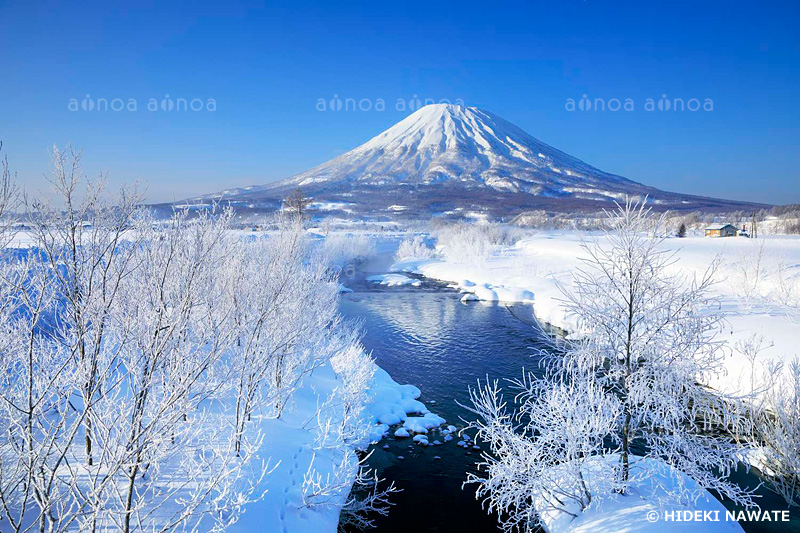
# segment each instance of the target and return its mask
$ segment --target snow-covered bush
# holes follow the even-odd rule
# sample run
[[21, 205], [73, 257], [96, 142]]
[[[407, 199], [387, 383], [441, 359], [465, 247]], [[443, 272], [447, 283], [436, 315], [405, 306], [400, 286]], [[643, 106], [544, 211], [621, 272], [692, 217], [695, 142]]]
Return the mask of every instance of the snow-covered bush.
[[501, 245], [513, 245], [523, 234], [523, 229], [490, 223], [458, 223], [443, 226], [433, 229], [432, 234], [437, 240], [437, 249], [440, 249], [446, 260], [454, 263], [467, 264], [482, 260], [488, 256]]
[[747, 239], [743, 246], [737, 247], [733, 253], [725, 259], [724, 272], [731, 291], [744, 301], [748, 305], [759, 303], [774, 303], [788, 308], [790, 318], [795, 320], [799, 317], [795, 314], [800, 310], [800, 269], [783, 254], [765, 239]]
[[593, 456], [604, 452], [603, 441], [614, 430], [620, 411], [620, 403], [616, 398], [603, 392], [597, 382], [591, 379], [563, 379], [554, 376], [554, 381], [542, 380], [530, 373], [521, 380], [510, 383], [515, 408], [508, 406], [496, 380], [470, 391], [473, 411], [480, 417], [469, 426], [478, 429], [477, 436], [490, 444], [491, 454], [484, 454], [480, 469], [485, 475], [468, 474], [467, 483], [478, 484], [476, 497], [486, 499], [488, 512], [496, 512], [504, 531], [535, 529], [544, 513], [560, 512], [575, 516], [589, 505], [600, 486], [609, 491], [615, 486], [615, 473], [608, 471], [593, 472], [585, 466]]
[[349, 263], [353, 263], [361, 261], [369, 257], [375, 253], [374, 242], [366, 235], [362, 233], [330, 233], [325, 238], [320, 248], [320, 252], [321, 260], [334, 267], [342, 268]]
[[781, 260], [775, 270], [776, 284], [774, 295], [776, 301], [792, 310], [795, 313], [800, 312], [800, 268], [796, 265], [788, 264], [785, 260]]
[[436, 251], [427, 245], [425, 237], [421, 235], [415, 235], [415, 236], [407, 238], [401, 242], [395, 255], [395, 260], [400, 261], [433, 259], [436, 255]]
[[[393, 484], [381, 488], [382, 481], [374, 471], [364, 465], [370, 455], [358, 456], [370, 443], [371, 417], [367, 410], [370, 388], [373, 382], [376, 367], [372, 359], [358, 342], [358, 332], [353, 325], [339, 327], [337, 334], [337, 352], [330, 360], [338, 378], [338, 385], [332, 392], [325, 405], [317, 411], [319, 434], [314, 446], [315, 454], [304, 476], [302, 487], [303, 502], [306, 508], [340, 504], [342, 495], [350, 492], [341, 508], [340, 525], [347, 525], [361, 529], [372, 527], [374, 515], [385, 515], [390, 507], [389, 496], [396, 491]], [[324, 476], [317, 469], [316, 462], [320, 456], [333, 457], [334, 464]]]
[[[339, 529], [343, 531], [350, 531], [354, 528], [361, 530], [371, 529], [375, 527], [375, 516], [386, 516], [393, 504], [390, 500], [391, 494], [401, 491], [392, 482], [383, 488], [381, 484], [386, 480], [379, 478], [374, 470], [360, 466], [352, 490], [342, 508], [340, 516]], [[367, 459], [363, 458], [362, 463]]]
[[800, 505], [800, 361], [796, 357], [790, 364], [785, 374], [780, 367], [769, 372], [773, 375], [788, 375], [788, 379], [775, 380], [767, 396], [769, 409], [763, 412], [758, 425], [758, 435], [763, 455], [762, 460], [762, 467], [768, 476], [767, 485], [780, 495], [791, 505]]
[[315, 454], [304, 476], [301, 488], [302, 496], [302, 505], [307, 508], [316, 508], [330, 506], [340, 507], [341, 511], [339, 524], [341, 529], [350, 530], [354, 527], [358, 529], [368, 529], [374, 527], [374, 516], [387, 514], [392, 504], [389, 499], [390, 495], [398, 491], [393, 483], [380, 487], [384, 480], [379, 478], [374, 470], [364, 466], [370, 454], [360, 457], [354, 450], [346, 450], [334, 463], [332, 468], [325, 468], [326, 474], [322, 475], [315, 466], [319, 456]]
[[769, 274], [767, 265], [766, 244], [764, 240], [753, 239], [749, 241], [743, 249], [738, 250], [731, 262], [728, 280], [735, 294], [751, 304], [759, 297], [764, 295], [765, 289], [765, 281]]
[[318, 412], [320, 433], [314, 446], [319, 449], [334, 448], [365, 449], [369, 444], [371, 421], [366, 409], [369, 399], [369, 390], [372, 384], [376, 366], [373, 360], [365, 351], [358, 341], [358, 333], [353, 325], [346, 324], [339, 327], [334, 334], [337, 338], [335, 345], [336, 351], [330, 360], [338, 379], [337, 386], [326, 400], [326, 405]]
[[739, 436], [752, 444], [752, 451], [748, 455], [749, 461], [763, 473], [765, 485], [783, 498], [789, 505], [800, 506], [800, 360], [795, 358], [786, 365], [782, 362], [769, 362], [763, 365], [757, 365], [756, 360], [763, 347], [762, 339], [755, 337], [742, 344], [740, 348], [751, 360], [751, 388], [758, 392], [759, 401], [754, 403], [752, 413], [755, 422], [752, 427], [752, 433]]

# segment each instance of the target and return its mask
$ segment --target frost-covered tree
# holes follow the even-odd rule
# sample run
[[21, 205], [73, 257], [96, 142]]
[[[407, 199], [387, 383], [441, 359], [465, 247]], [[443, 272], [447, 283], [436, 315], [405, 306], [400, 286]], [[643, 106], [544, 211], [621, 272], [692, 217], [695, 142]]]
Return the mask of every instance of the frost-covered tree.
[[50, 264], [50, 275], [63, 305], [59, 314], [57, 338], [75, 361], [82, 385], [79, 398], [73, 399], [73, 405], [83, 412], [85, 460], [91, 467], [94, 459], [92, 428], [94, 418], [92, 403], [101, 390], [104, 374], [111, 371], [109, 364], [113, 365], [113, 358], [105, 357], [108, 317], [122, 281], [132, 271], [131, 256], [121, 244], [130, 227], [140, 198], [137, 194], [124, 191], [111, 202], [103, 201], [104, 176], [89, 181], [81, 172], [81, 153], [70, 148], [63, 150], [53, 147], [52, 171], [49, 177], [56, 199], [55, 203], [36, 201], [28, 204], [28, 219], [37, 247]]
[[[0, 417], [3, 429], [0, 439], [0, 519], [3, 529], [51, 531], [113, 529], [126, 531], [192, 528], [202, 521], [206, 530], [231, 522], [262, 474], [243, 475], [244, 460], [233, 454], [233, 424], [212, 410], [215, 401], [225, 400], [228, 365], [220, 365], [233, 335], [217, 268], [225, 260], [229, 215], [188, 220], [186, 214], [177, 214], [168, 224], [159, 224], [136, 209], [134, 201], [123, 197], [112, 204], [102, 202], [102, 184], [92, 184], [80, 194], [79, 154], [55, 151], [53, 187], [57, 197], [54, 207], [38, 200], [26, 203], [32, 247], [27, 251], [4, 250], [0, 268], [0, 330]], [[247, 457], [259, 442], [250, 439]]]
[[[10, 169], [7, 156], [4, 155], [0, 161], [0, 248], [5, 249], [15, 235], [14, 226], [14, 211], [19, 207], [19, 193], [15, 179]], [[2, 152], [3, 144], [0, 140], [0, 152]]]
[[283, 220], [267, 239], [242, 238], [231, 230], [232, 211], [177, 212], [164, 221], [139, 208], [137, 196], [125, 194], [107, 202], [101, 180], [83, 185], [78, 152], [54, 150], [53, 203], [26, 199], [24, 205], [31, 247], [24, 251], [7, 248], [14, 227], [5, 216], [13, 209], [14, 189], [4, 162], [0, 188], [0, 356], [0, 528], [4, 531], [221, 531], [237, 520], [245, 505], [264, 494], [263, 477], [270, 472], [269, 460], [260, 456], [264, 437], [259, 419], [281, 416], [303, 379], [322, 365], [334, 366], [339, 387], [309, 425], [319, 424], [320, 444], [341, 460], [335, 476], [336, 491], [323, 482], [320, 486], [357, 513], [381, 503], [384, 493], [376, 489], [363, 505], [345, 497], [353, 479], [366, 479], [354, 451], [363, 444], [371, 422], [363, 414], [374, 365], [361, 348], [356, 330], [345, 326], [337, 312], [338, 287], [322, 255], [310, 251], [300, 219]]
[[[673, 268], [673, 257], [662, 250], [663, 217], [653, 216], [644, 205], [630, 202], [608, 217], [611, 228], [601, 237], [584, 245], [586, 256], [563, 303], [575, 321], [580, 342], [567, 343], [562, 356], [549, 358], [554, 364], [545, 380], [524, 380], [516, 384], [518, 405], [513, 409], [506, 404], [496, 383], [472, 391], [472, 402], [479, 419], [474, 425], [493, 453], [484, 460], [485, 475], [470, 476], [469, 481], [479, 484], [478, 497], [483, 497], [507, 530], [517, 527], [530, 531], [543, 513], [560, 512], [574, 515], [587, 507], [593, 498], [614, 492], [626, 494], [631, 486], [646, 481], [656, 485], [661, 499], [691, 505], [707, 488], [741, 505], [753, 505], [751, 494], [726, 478], [738, 466], [741, 448], [732, 437], [750, 426], [738, 398], [725, 396], [702, 385], [722, 370], [723, 343], [715, 338], [721, 321], [710, 300], [711, 271], [699, 280], [677, 275]], [[681, 474], [663, 484], [663, 470], [651, 466], [663, 462]], [[638, 456], [631, 450], [634, 442], [638, 443]], [[697, 484], [686, 484], [684, 473]]]
[[[710, 378], [723, 372], [723, 343], [716, 338], [722, 317], [715, 311], [709, 292], [712, 283], [713, 267], [699, 280], [674, 273], [674, 256], [662, 250], [664, 217], [653, 215], [644, 204], [629, 202], [610, 217], [612, 227], [603, 238], [585, 244], [586, 259], [575, 274], [574, 289], [567, 293], [566, 310], [577, 319], [578, 329], [592, 349], [570, 351], [563, 357], [564, 372], [595, 375], [605, 389], [615, 394], [622, 404], [614, 435], [620, 444], [619, 491], [625, 492], [630, 482], [650, 474], [645, 470], [632, 470], [631, 442], [638, 440], [644, 445], [644, 456], [663, 461], [690, 476], [702, 488], [711, 489], [739, 504], [751, 505], [752, 500], [746, 491], [726, 480], [727, 474], [738, 465], [738, 447], [720, 433], [736, 433], [747, 421], [737, 399], [712, 391], [704, 385]], [[690, 501], [700, 494], [678, 484], [670, 496]]]
[[496, 512], [504, 531], [535, 529], [543, 513], [561, 512], [574, 516], [592, 502], [593, 492], [614, 487], [614, 476], [606, 470], [595, 471], [586, 466], [593, 456], [604, 453], [603, 441], [614, 429], [620, 410], [619, 400], [602, 390], [596, 380], [558, 375], [543, 380], [528, 372], [521, 380], [509, 382], [510, 390], [515, 394], [510, 406], [496, 380], [470, 390], [472, 409], [479, 417], [469, 426], [477, 429], [477, 436], [490, 444], [491, 454], [484, 454], [479, 467], [483, 475], [469, 474], [466, 482], [479, 485], [475, 497], [484, 499], [488, 512]]
[[[91, 465], [93, 454], [92, 424], [94, 404], [103, 393], [103, 386], [111, 368], [106, 333], [110, 308], [122, 278], [129, 270], [125, 265], [126, 254], [118, 253], [122, 235], [127, 230], [136, 200], [134, 196], [122, 195], [113, 209], [100, 201], [101, 184], [90, 185], [79, 201], [78, 185], [81, 179], [78, 153], [54, 149], [51, 182], [62, 208], [56, 209], [41, 201], [25, 201], [25, 215], [34, 247], [26, 251], [4, 249], [1, 265], [2, 290], [6, 291], [0, 325], [6, 332], [1, 361], [3, 373], [0, 389], [8, 434], [0, 435], [0, 446], [3, 462], [0, 496], [7, 520], [16, 531], [36, 526], [41, 530], [61, 531], [81, 516], [85, 502], [77, 485], [82, 474], [78, 463]], [[4, 162], [1, 194], [5, 197], [14, 187], [8, 185], [9, 173]], [[9, 202], [4, 198], [2, 204], [4, 216]], [[76, 446], [82, 436], [84, 447]]]
[[283, 201], [283, 207], [286, 212], [291, 214], [297, 218], [302, 222], [307, 215], [311, 204], [311, 198], [308, 197], [301, 188], [296, 188]]
[[[723, 372], [723, 343], [716, 338], [722, 317], [714, 311], [709, 292], [712, 283], [713, 267], [699, 280], [674, 273], [674, 256], [663, 250], [663, 216], [655, 216], [642, 204], [627, 202], [611, 219], [613, 227], [603, 238], [585, 245], [586, 259], [575, 275], [573, 291], [568, 292], [566, 306], [592, 349], [567, 352], [562, 365], [566, 372], [589, 373], [596, 375], [606, 390], [613, 392], [621, 401], [622, 407], [614, 435], [620, 443], [619, 491], [625, 492], [630, 481], [649, 475], [647, 471], [632, 471], [631, 443], [636, 440], [643, 442], [645, 456], [663, 461], [694, 479], [700, 487], [714, 490], [740, 504], [753, 504], [749, 494], [724, 478], [738, 463], [738, 447], [719, 433], [736, 433], [747, 421], [736, 399], [711, 390], [704, 385], [710, 378]], [[690, 500], [700, 495], [678, 484], [671, 496]]]
[[234, 417], [238, 435], [243, 435], [254, 414], [278, 417], [301, 379], [331, 357], [330, 339], [336, 329], [331, 327], [338, 322], [336, 307], [337, 289], [325, 264], [312, 257], [301, 222], [296, 219], [279, 221], [277, 234], [251, 242], [240, 241], [233, 244], [223, 276], [227, 292], [226, 297], [231, 303], [235, 342], [231, 347], [230, 362], [234, 376], [235, 405]]
[[82, 426], [81, 415], [76, 416], [69, 400], [79, 381], [71, 356], [53, 336], [51, 332], [57, 313], [57, 293], [51, 281], [50, 269], [38, 254], [12, 254], [7, 252], [0, 263], [0, 396], [0, 519], [4, 529], [17, 532], [35, 529], [42, 531], [64, 531], [81, 508], [71, 497], [76, 477], [69, 469], [69, 444], [75, 440]]
[[93, 516], [92, 526], [109, 522], [121, 530], [186, 528], [220, 504], [220, 487], [239, 475], [244, 462], [233, 452], [232, 425], [213, 412], [209, 401], [222, 399], [228, 378], [223, 360], [234, 337], [228, 318], [231, 311], [220, 288], [217, 269], [228, 255], [227, 233], [232, 213], [227, 212], [218, 217], [207, 213], [193, 219], [180, 212], [165, 224], [156, 224], [146, 216], [139, 220], [134, 230], [144, 238], [134, 253], [138, 267], [135, 274], [123, 280], [110, 325], [116, 349], [117, 366], [113, 391], [108, 391], [96, 406], [99, 420], [96, 431], [102, 441], [103, 461], [109, 472], [92, 486], [93, 493], [103, 495], [97, 506], [99, 517]]

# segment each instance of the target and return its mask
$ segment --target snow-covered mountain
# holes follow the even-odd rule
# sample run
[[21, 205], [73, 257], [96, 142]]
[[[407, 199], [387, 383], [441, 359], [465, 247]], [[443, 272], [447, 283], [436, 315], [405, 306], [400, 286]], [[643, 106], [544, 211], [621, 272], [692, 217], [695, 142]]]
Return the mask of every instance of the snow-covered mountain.
[[497, 191], [520, 192], [548, 196], [562, 196], [566, 194], [600, 195], [626, 193], [643, 186], [626, 179], [602, 172], [587, 164], [539, 141], [514, 125], [491, 113], [477, 108], [442, 104], [425, 106], [366, 143], [330, 161], [287, 180], [286, 184], [302, 187], [339, 181], [348, 181], [379, 186], [399, 183], [429, 185], [440, 183], [456, 184], [466, 187], [488, 187]]
[[390, 128], [355, 149], [296, 176], [268, 185], [229, 190], [203, 197], [202, 201], [221, 200], [243, 207], [268, 209], [276, 207], [289, 191], [300, 188], [323, 209], [374, 215], [403, 213], [416, 215], [458, 211], [481, 212], [494, 216], [509, 216], [528, 209], [543, 208], [556, 211], [597, 209], [626, 196], [648, 196], [653, 204], [676, 209], [720, 208], [735, 209], [747, 204], [665, 192], [600, 170], [538, 140], [516, 126], [485, 110], [455, 105], [435, 104], [423, 107]]

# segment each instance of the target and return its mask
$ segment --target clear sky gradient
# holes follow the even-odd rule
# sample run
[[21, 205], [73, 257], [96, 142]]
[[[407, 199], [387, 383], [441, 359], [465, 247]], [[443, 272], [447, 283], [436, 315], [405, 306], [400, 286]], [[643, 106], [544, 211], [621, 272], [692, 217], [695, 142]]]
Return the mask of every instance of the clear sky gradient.
[[[0, 0], [0, 139], [19, 180], [28, 191], [45, 190], [50, 146], [71, 143], [82, 148], [87, 173], [108, 172], [112, 187], [138, 179], [148, 184], [148, 201], [173, 200], [233, 187], [267, 183], [310, 168], [360, 144], [409, 114], [409, 99], [447, 99], [490, 110], [547, 143], [597, 167], [665, 190], [770, 203], [800, 203], [800, 4], [796, 2], [623, 2], [566, 0], [437, 4], [396, 2], [332, 3], [287, 2], [283, 5], [242, 2], [49, 2]], [[633, 111], [566, 110], [567, 98], [579, 102], [585, 94], [591, 100], [631, 99]], [[660, 111], [657, 106], [662, 97], [713, 101], [713, 111]], [[166, 94], [172, 101], [200, 99], [204, 110], [161, 111], [160, 105]], [[335, 96], [373, 102], [371, 110], [329, 110]], [[124, 101], [126, 110], [84, 111], [81, 103], [100, 99]], [[645, 110], [648, 97], [656, 103], [655, 111]], [[386, 102], [384, 111], [373, 108], [379, 98]], [[131, 98], [136, 100], [137, 111], [127, 111]], [[152, 98], [160, 110], [148, 110]]]

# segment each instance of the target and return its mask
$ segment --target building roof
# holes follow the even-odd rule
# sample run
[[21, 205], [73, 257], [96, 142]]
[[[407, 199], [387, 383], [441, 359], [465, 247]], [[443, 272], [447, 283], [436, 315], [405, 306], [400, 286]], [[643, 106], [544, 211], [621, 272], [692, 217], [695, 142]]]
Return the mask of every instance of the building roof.
[[724, 223], [720, 224], [714, 224], [710, 225], [705, 228], [707, 230], [721, 230], [727, 227], [731, 227], [735, 229], [736, 229], [736, 227], [730, 224]]

